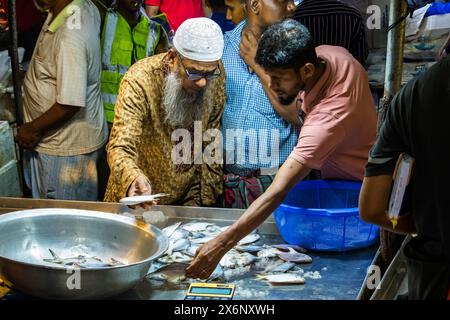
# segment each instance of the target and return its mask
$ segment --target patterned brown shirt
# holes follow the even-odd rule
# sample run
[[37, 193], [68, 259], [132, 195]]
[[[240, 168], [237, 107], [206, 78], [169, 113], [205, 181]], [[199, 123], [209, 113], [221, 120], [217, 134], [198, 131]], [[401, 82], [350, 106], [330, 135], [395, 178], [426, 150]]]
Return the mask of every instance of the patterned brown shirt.
[[[147, 177], [152, 187], [152, 193], [167, 193], [171, 196], [162, 198], [160, 204], [166, 204], [200, 206], [210, 206], [216, 203], [223, 190], [223, 172], [221, 164], [209, 164], [205, 163], [188, 165], [176, 165], [172, 160], [172, 153], [177, 142], [172, 142], [172, 134], [175, 128], [165, 123], [164, 119], [166, 115], [162, 102], [166, 70], [164, 62], [165, 54], [160, 54], [142, 60], [133, 65], [129, 70], [122, 81], [115, 110], [115, 119], [107, 149], [108, 155], [108, 161], [111, 172], [105, 197], [105, 201], [116, 202], [125, 196], [131, 184], [140, 174]], [[203, 132], [209, 129], [220, 129], [220, 121], [225, 101], [225, 75], [223, 71], [220, 77], [211, 81], [205, 93], [203, 104], [202, 127]], [[202, 151], [207, 146], [211, 149], [212, 139], [202, 143]]]

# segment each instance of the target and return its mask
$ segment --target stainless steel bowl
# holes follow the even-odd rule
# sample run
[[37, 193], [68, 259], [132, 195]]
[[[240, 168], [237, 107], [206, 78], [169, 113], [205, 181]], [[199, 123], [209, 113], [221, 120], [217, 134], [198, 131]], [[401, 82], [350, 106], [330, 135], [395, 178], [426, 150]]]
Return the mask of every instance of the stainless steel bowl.
[[[131, 289], [145, 277], [153, 260], [164, 254], [168, 246], [168, 238], [156, 227], [136, 222], [132, 219], [118, 215], [85, 210], [65, 209], [32, 209], [0, 215], [0, 276], [13, 284], [14, 289], [37, 297], [55, 299], [98, 299], [111, 297]], [[49, 248], [63, 258], [82, 252], [100, 258], [105, 261], [114, 258], [127, 265], [102, 268], [72, 269], [43, 261], [51, 257]]]

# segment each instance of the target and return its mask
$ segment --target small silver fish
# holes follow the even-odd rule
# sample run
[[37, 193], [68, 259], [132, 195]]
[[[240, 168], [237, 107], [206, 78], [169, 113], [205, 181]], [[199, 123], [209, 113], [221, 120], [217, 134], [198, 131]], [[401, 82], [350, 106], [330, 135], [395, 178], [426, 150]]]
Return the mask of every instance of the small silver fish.
[[277, 256], [279, 252], [278, 249], [272, 248], [268, 247], [270, 248], [265, 248], [257, 253], [258, 258], [272, 258], [279, 257]]
[[43, 261], [50, 263], [65, 265], [69, 265], [69, 266], [77, 263], [82, 262], [86, 260], [86, 257], [83, 255], [79, 255], [75, 257], [66, 258], [62, 258], [57, 255], [52, 249], [48, 249], [51, 255], [52, 255], [52, 259], [43, 259]]
[[176, 240], [181, 239], [187, 239], [189, 236], [189, 232], [185, 230], [181, 229], [178, 229], [174, 231], [169, 238], [170, 239]]
[[165, 274], [161, 273], [151, 273], [153, 274], [149, 274], [148, 273], [147, 278], [151, 280], [161, 281], [165, 281], [167, 280], [167, 276]]
[[164, 281], [171, 283], [177, 284], [182, 282], [187, 279], [186, 278], [185, 273], [186, 264], [175, 263], [159, 270], [157, 273], [148, 275], [150, 279]]
[[223, 275], [225, 281], [231, 281], [235, 278], [241, 277], [251, 271], [251, 267], [252, 266], [248, 265], [247, 266], [235, 268], [236, 269], [225, 269]]
[[310, 263], [312, 262], [312, 258], [306, 254], [300, 253], [291, 248], [289, 248], [289, 252], [282, 252], [278, 253], [279, 258], [280, 258], [288, 262], [305, 263]]
[[209, 280], [214, 280], [223, 277], [224, 270], [220, 264], [218, 264], [213, 272], [208, 279]]
[[191, 240], [195, 239], [204, 238], [205, 236], [205, 234], [199, 233], [190, 233], [189, 237]]
[[289, 248], [291, 248], [298, 252], [302, 253], [306, 253], [307, 251], [307, 250], [301, 247], [296, 245], [284, 244], [278, 244], [276, 245], [272, 245], [271, 247], [284, 251], [289, 251]]
[[212, 224], [212, 225], [207, 226], [205, 231], [203, 231], [204, 234], [215, 235], [217, 235], [221, 233], [221, 228], [219, 226], [215, 225]]
[[228, 268], [232, 268], [243, 267], [251, 264], [256, 260], [255, 256], [249, 253], [239, 253], [233, 250], [231, 250], [223, 257], [219, 263], [220, 263], [222, 267]]
[[227, 268], [234, 268], [235, 266], [235, 259], [234, 255], [229, 252], [222, 257], [222, 258], [219, 263], [222, 267]]
[[186, 250], [190, 245], [190, 241], [186, 239], [181, 238], [175, 240], [171, 239], [169, 243], [169, 249], [168, 247], [167, 253], [168, 255], [172, 255], [173, 252]]
[[92, 268], [104, 268], [117, 266], [125, 264], [111, 257], [109, 262], [105, 262], [101, 259], [95, 256], [91, 256], [79, 255], [75, 257], [63, 258], [59, 257], [52, 249], [49, 249], [50, 254], [52, 255], [52, 259], [43, 259], [43, 261], [50, 263], [58, 264], [67, 267]]
[[[52, 249], [48, 249], [52, 257], [51, 259], [50, 259], [47, 258], [42, 260], [49, 263], [59, 264], [63, 264], [63, 265], [70, 262], [71, 259], [64, 259], [60, 258]], [[72, 259], [79, 260], [79, 258], [77, 257], [73, 258]]]
[[[273, 258], [261, 257], [263, 258], [258, 257], [256, 261], [255, 261], [253, 265], [256, 271], [257, 270], [265, 270], [270, 266], [277, 265], [280, 263], [275, 263]], [[278, 260], [278, 257], [277, 258]]]
[[181, 224], [181, 222], [178, 222], [163, 229], [162, 231], [167, 237], [171, 237], [171, 236], [177, 228], [178, 229]]
[[259, 234], [255, 233], [251, 233], [245, 237], [238, 242], [238, 245], [242, 246], [243, 245], [247, 245], [251, 243], [253, 243], [259, 240], [260, 238]]
[[266, 274], [267, 273], [284, 273], [292, 269], [296, 264], [292, 262], [282, 262], [276, 265], [271, 265], [266, 268], [262, 273]]
[[176, 262], [179, 263], [183, 263], [187, 264], [191, 262], [192, 261], [192, 257], [190, 257], [180, 252], [173, 252], [173, 254], [171, 255], [165, 255], [159, 258], [157, 261], [161, 263], [167, 264], [171, 264]]
[[263, 280], [268, 282], [272, 285], [293, 284], [304, 284], [306, 280], [302, 277], [294, 274], [275, 274], [273, 275], [260, 275], [256, 277], [260, 280]]
[[83, 262], [74, 264], [74, 265], [84, 269], [91, 268], [106, 268], [111, 267], [111, 265], [107, 263], [101, 262], [94, 260], [89, 260]]
[[235, 248], [236, 250], [241, 252], [256, 253], [264, 249], [263, 247], [254, 245], [243, 245], [241, 246], [236, 246]]
[[210, 236], [205, 236], [205, 237], [194, 239], [193, 239], [190, 241], [194, 244], [203, 244], [215, 238], [216, 237]]
[[195, 245], [191, 245], [190, 247], [186, 249], [183, 253], [185, 253], [187, 255], [191, 257], [195, 257], [197, 251], [199, 247], [200, 246]]
[[207, 230], [207, 227], [213, 225], [212, 223], [200, 222], [191, 222], [193, 223], [189, 223], [182, 226], [183, 229], [188, 231], [191, 232], [201, 232]]

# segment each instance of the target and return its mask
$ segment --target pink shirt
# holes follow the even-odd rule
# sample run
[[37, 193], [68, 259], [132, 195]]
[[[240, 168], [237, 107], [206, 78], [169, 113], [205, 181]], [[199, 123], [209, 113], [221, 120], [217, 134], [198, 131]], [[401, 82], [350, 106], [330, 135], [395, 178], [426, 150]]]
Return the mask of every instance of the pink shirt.
[[159, 6], [160, 12], [165, 13], [169, 22], [170, 26], [174, 31], [186, 20], [190, 18], [204, 17], [203, 4], [202, 0], [146, 0], [144, 4], [154, 6]]
[[341, 47], [324, 45], [316, 48], [317, 55], [326, 61], [326, 67], [323, 75], [312, 89], [308, 92], [299, 92], [299, 98], [303, 100], [302, 109], [306, 114], [304, 124], [301, 129], [297, 145], [289, 156], [310, 168], [321, 170], [323, 179], [339, 179], [362, 180], [364, 176], [364, 169], [368, 159], [368, 153], [376, 137], [377, 118], [374, 101], [370, 90], [367, 73], [360, 63], [345, 49]]

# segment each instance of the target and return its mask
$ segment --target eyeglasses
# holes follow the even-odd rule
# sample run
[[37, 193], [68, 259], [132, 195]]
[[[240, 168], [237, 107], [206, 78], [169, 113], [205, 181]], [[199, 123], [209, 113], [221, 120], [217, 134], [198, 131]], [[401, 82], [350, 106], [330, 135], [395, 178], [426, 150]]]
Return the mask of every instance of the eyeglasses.
[[182, 65], [189, 81], [197, 81], [203, 78], [207, 80], [212, 80], [218, 78], [221, 74], [220, 66], [218, 65], [215, 70], [208, 72], [202, 73], [189, 71], [185, 66], [183, 62], [183, 60], [180, 55], [177, 55]]

